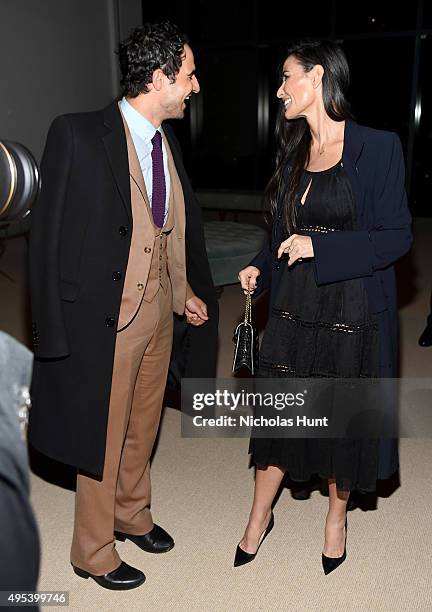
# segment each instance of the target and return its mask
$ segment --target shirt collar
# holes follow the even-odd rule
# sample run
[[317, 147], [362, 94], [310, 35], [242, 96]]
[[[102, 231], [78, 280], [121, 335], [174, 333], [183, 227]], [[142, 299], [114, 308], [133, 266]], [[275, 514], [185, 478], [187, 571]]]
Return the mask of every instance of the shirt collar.
[[161, 127], [155, 128], [152, 123], [136, 110], [128, 102], [124, 96], [120, 102], [121, 110], [130, 130], [137, 134], [142, 140], [150, 142], [154, 136], [156, 131], [162, 132]]

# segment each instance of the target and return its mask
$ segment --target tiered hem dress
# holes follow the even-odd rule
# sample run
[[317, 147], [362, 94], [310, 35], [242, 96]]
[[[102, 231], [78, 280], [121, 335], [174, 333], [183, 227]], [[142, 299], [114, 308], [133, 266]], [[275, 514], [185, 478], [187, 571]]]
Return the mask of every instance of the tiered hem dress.
[[[340, 378], [377, 377], [379, 370], [378, 324], [375, 316], [369, 313], [367, 294], [363, 282], [360, 278], [318, 286], [315, 279], [313, 258], [300, 261], [288, 268], [286, 260], [275, 300], [261, 344], [258, 376], [266, 378], [279, 377], [311, 377]], [[307, 481], [315, 474], [325, 478], [335, 478], [338, 489], [346, 491], [355, 490], [367, 492], [376, 490], [379, 440], [346, 438], [251, 438], [249, 449], [254, 464], [258, 466], [277, 465], [286, 470], [292, 481]], [[303, 171], [296, 204], [296, 233], [302, 235], [352, 230], [354, 222], [354, 206], [352, 189], [341, 161], [331, 168], [320, 172]], [[303, 204], [300, 199], [310, 187]]]

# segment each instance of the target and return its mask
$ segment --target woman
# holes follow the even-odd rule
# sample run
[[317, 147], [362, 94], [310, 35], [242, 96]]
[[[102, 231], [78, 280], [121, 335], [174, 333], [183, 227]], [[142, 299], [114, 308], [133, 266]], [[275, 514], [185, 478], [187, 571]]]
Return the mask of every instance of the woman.
[[[397, 308], [393, 263], [409, 250], [412, 239], [410, 228], [411, 221], [404, 186], [404, 163], [400, 140], [396, 134], [360, 126], [352, 120], [345, 95], [349, 84], [349, 69], [341, 47], [330, 41], [299, 42], [290, 48], [283, 66], [282, 82], [277, 92], [281, 107], [276, 130], [277, 142], [276, 170], [265, 191], [272, 208], [273, 228], [271, 241], [239, 275], [243, 290], [257, 294], [265, 288], [271, 288], [270, 317], [261, 345], [259, 377], [396, 377], [397, 343]], [[398, 467], [397, 440], [309, 439], [265, 439], [252, 437], [249, 451], [257, 468], [253, 503], [245, 533], [237, 548], [234, 566], [242, 565], [253, 560], [261, 543], [273, 526], [272, 502], [286, 471], [294, 481], [306, 481], [315, 473], [329, 481], [329, 507], [326, 519], [322, 563], [326, 575], [346, 558], [346, 507], [350, 491], [374, 491], [377, 478], [388, 478]]]

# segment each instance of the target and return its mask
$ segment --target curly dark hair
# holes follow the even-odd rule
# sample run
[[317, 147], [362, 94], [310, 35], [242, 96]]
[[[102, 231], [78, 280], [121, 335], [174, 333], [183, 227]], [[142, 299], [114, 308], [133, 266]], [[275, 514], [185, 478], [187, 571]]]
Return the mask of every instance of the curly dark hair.
[[184, 46], [189, 42], [187, 36], [181, 32], [175, 25], [168, 21], [158, 23], [147, 23], [135, 28], [131, 33], [128, 39], [120, 43], [118, 52], [121, 72], [122, 74], [121, 85], [123, 89], [123, 95], [133, 98], [149, 91], [148, 85], [151, 81], [154, 70], [161, 68], [170, 81], [174, 82], [181, 66], [184, 55]]

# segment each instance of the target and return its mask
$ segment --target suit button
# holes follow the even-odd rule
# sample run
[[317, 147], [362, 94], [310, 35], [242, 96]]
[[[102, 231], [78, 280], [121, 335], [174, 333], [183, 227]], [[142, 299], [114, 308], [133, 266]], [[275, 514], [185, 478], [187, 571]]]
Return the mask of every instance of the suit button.
[[149, 247], [145, 247], [144, 250], [145, 253], [149, 253], [151, 252], [151, 248]]
[[120, 226], [118, 230], [120, 235], [124, 237], [125, 236], [128, 234], [129, 230], [129, 228], [125, 226]]
[[144, 289], [144, 284], [142, 283], [137, 283], [137, 288], [140, 292], [141, 291]]
[[112, 279], [113, 281], [117, 281], [121, 280], [122, 276], [122, 274], [120, 272], [116, 271], [112, 273]]
[[105, 319], [105, 326], [108, 327], [113, 327], [115, 323], [115, 319], [113, 317], [109, 317]]

